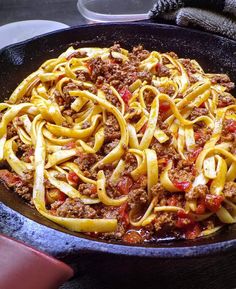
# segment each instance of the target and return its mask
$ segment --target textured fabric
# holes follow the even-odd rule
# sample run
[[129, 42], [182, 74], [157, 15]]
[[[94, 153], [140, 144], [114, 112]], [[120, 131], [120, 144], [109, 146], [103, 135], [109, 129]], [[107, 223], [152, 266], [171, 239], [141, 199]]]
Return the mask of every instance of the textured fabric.
[[225, 6], [223, 11], [225, 12], [234, 14], [236, 17], [236, 0], [226, 0], [225, 2]]
[[[174, 20], [177, 25], [184, 26], [191, 26], [200, 27], [208, 31], [218, 33], [228, 37], [236, 40], [236, 0], [208, 0], [210, 1], [202, 0], [159, 0], [150, 11], [149, 14], [150, 18], [154, 19], [157, 18], [161, 18], [169, 20]], [[230, 17], [228, 13], [235, 15]]]

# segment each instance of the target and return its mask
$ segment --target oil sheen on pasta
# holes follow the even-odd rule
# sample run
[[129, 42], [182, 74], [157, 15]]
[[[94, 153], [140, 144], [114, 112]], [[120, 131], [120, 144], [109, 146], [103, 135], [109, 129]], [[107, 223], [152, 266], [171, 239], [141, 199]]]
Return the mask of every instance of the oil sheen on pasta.
[[215, 232], [225, 224], [235, 223], [236, 217], [236, 105], [235, 98], [228, 92], [235, 86], [226, 75], [205, 73], [196, 60], [178, 58], [175, 53], [148, 52], [140, 46], [136, 47], [130, 52], [116, 44], [109, 48], [69, 48], [57, 58], [45, 61], [39, 68], [20, 83], [8, 100], [0, 104], [1, 117], [0, 128], [0, 158], [5, 168], [0, 170], [0, 180], [34, 206], [37, 211], [50, 220], [72, 231], [81, 232], [100, 238], [133, 243], [153, 242], [161, 237], [168, 237], [194, 239]]

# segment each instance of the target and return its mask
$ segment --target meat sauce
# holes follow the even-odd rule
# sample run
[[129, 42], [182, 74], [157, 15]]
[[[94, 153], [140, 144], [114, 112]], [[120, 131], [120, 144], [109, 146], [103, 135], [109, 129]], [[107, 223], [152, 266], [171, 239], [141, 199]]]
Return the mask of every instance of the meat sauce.
[[[135, 181], [130, 174], [138, 164], [135, 157], [126, 150], [123, 156], [125, 168], [117, 184], [107, 183], [107, 194], [112, 197], [128, 196], [128, 201], [118, 207], [106, 207], [101, 204], [89, 205], [83, 204], [80, 199], [67, 197], [64, 193], [54, 187], [46, 180], [45, 187], [47, 192], [46, 199], [47, 206], [53, 215], [72, 218], [118, 218], [118, 227], [116, 232], [108, 233], [88, 233], [86, 234], [104, 239], [117, 240], [133, 244], [148, 242], [155, 242], [161, 239], [177, 238], [196, 239], [204, 229], [210, 229], [220, 222], [211, 217], [206, 221], [197, 221], [183, 210], [176, 212], [158, 212], [156, 218], [145, 227], [133, 227], [130, 221], [130, 211], [135, 212], [138, 221], [147, 209], [150, 202], [150, 196], [147, 192], [147, 175], [141, 175]], [[222, 196], [214, 196], [209, 193], [210, 182], [204, 185], [199, 185], [191, 190], [196, 175], [194, 163], [206, 143], [210, 138], [213, 132], [203, 123], [194, 124], [194, 133], [196, 144], [195, 149], [188, 153], [186, 160], [183, 160], [180, 154], [172, 144], [172, 135], [164, 122], [170, 110], [169, 102], [161, 101], [159, 106], [160, 114], [158, 120], [158, 125], [170, 139], [162, 144], [153, 138], [150, 147], [157, 153], [159, 174], [163, 172], [170, 160], [174, 163], [169, 173], [169, 178], [181, 193], [171, 193], [167, 191], [158, 183], [151, 190], [151, 197], [157, 196], [156, 206], [175, 206], [184, 208], [187, 200], [196, 202], [196, 214], [213, 213], [219, 209], [225, 197], [236, 201], [236, 187], [234, 182], [226, 182]], [[114, 58], [112, 53], [121, 50], [120, 45], [116, 44], [110, 49], [110, 59], [102, 60], [99, 56], [87, 62], [89, 73], [81, 72], [76, 75], [78, 80], [91, 82], [96, 85], [88, 89], [95, 94], [99, 88], [104, 91], [106, 98], [111, 104], [120, 109], [120, 101], [107, 86], [107, 83], [117, 89], [126, 106], [126, 111], [130, 110], [128, 104], [132, 96], [128, 87], [138, 79], [151, 85], [152, 73], [147, 71], [140, 71], [139, 66], [141, 62], [150, 56], [150, 52], [146, 50], [141, 46], [136, 47], [128, 55], [129, 61], [124, 63], [118, 59]], [[73, 162], [78, 165], [84, 176], [96, 180], [97, 171], [92, 169], [93, 165], [117, 146], [121, 136], [119, 125], [113, 114], [107, 113], [104, 131], [104, 145], [96, 154], [80, 152], [74, 157]], [[8, 169], [0, 169], [0, 180], [25, 200], [32, 204], [32, 175], [27, 175], [24, 179]], [[64, 107], [63, 115], [75, 120], [78, 115], [70, 107], [75, 98], [69, 95], [70, 90], [84, 89], [83, 85], [68, 82], [63, 88], [63, 95], [55, 91], [57, 102]], [[71, 171], [68, 175], [68, 180], [80, 193], [93, 199], [98, 198], [96, 185], [90, 184], [84, 184], [80, 179], [77, 174]], [[226, 120], [224, 124], [225, 132], [219, 142], [225, 141], [225, 137], [235, 140], [236, 124], [235, 120]], [[27, 163], [34, 154], [34, 151], [31, 146], [26, 146], [22, 142], [19, 146], [18, 156]], [[158, 77], [166, 77], [170, 75], [169, 63], [166, 59], [163, 63], [156, 66], [154, 74]], [[188, 120], [193, 120], [200, 116], [208, 115], [208, 109], [204, 105], [193, 108]], [[181, 60], [193, 84], [196, 82], [195, 76], [196, 70], [192, 65], [191, 60]], [[225, 76], [212, 78], [212, 83], [219, 83], [225, 87], [227, 91], [233, 88], [232, 82]], [[235, 103], [235, 98], [228, 96], [223, 96], [218, 98], [218, 109]], [[111, 164], [102, 167], [108, 181], [115, 167]], [[7, 130], [7, 139], [18, 135], [15, 128], [11, 122]], [[62, 149], [72, 149], [76, 147], [75, 142], [69, 142]], [[74, 57], [80, 58], [86, 56], [82, 53], [77, 53], [69, 56], [68, 60]], [[160, 92], [173, 96], [174, 90], [169, 88], [164, 90]], [[144, 125], [140, 132], [144, 133], [148, 126]], [[66, 121], [63, 126], [70, 127], [70, 123]], [[177, 59], [176, 55], [172, 52], [172, 57]], [[85, 122], [83, 129], [87, 127]], [[62, 174], [61, 179], [66, 178]], [[18, 142], [22, 141], [18, 138]]]

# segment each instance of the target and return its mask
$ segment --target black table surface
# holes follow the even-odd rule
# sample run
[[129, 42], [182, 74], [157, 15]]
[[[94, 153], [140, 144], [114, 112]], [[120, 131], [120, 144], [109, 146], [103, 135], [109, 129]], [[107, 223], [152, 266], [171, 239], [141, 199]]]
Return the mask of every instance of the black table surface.
[[[217, 289], [236, 288], [236, 254], [231, 254], [224, 256], [220, 256], [190, 260], [155, 260], [155, 267], [149, 266], [149, 260], [144, 260], [132, 259], [128, 260], [120, 256], [99, 256], [84, 255], [78, 257], [77, 276], [59, 288], [62, 289], [105, 289], [126, 288], [130, 289], [135, 288], [154, 288], [158, 289], [162, 288], [201, 289]], [[71, 26], [88, 23], [77, 10], [77, 0], [0, 0], [0, 26], [11, 22], [34, 19], [52, 20], [61, 22]], [[118, 270], [113, 267], [113, 261], [122, 270]]]

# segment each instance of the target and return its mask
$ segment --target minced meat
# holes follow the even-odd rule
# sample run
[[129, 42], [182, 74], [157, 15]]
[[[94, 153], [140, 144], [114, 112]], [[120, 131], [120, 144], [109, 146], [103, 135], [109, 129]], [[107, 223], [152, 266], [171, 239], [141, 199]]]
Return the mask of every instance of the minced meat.
[[81, 199], [75, 198], [76, 199], [67, 198], [63, 204], [56, 210], [57, 215], [61, 217], [74, 218], [87, 218], [91, 219], [96, 217], [96, 210], [94, 210], [91, 206], [87, 205], [85, 205], [79, 200]]

